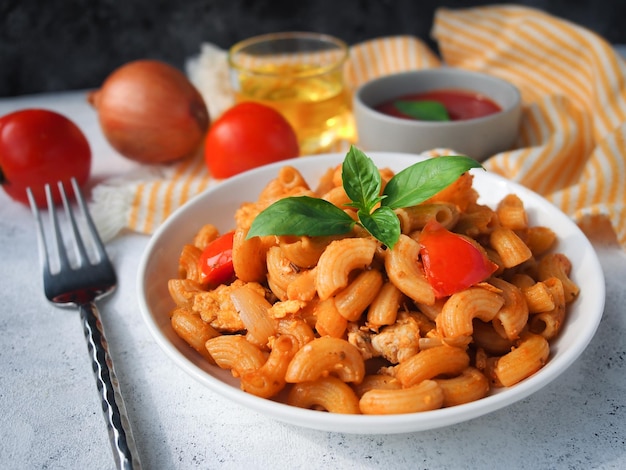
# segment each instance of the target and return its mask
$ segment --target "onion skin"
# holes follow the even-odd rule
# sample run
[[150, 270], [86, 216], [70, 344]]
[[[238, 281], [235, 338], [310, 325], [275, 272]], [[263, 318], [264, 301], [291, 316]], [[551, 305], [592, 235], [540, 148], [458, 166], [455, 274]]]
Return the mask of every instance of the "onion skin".
[[97, 111], [101, 128], [108, 142], [122, 155], [132, 160], [144, 163], [162, 163], [181, 159], [195, 152], [201, 145], [210, 123], [210, 119], [207, 107], [199, 92], [181, 71], [163, 62], [152, 60], [137, 60], [126, 64], [112, 72], [107, 78], [100, 89], [89, 94], [88, 100]]

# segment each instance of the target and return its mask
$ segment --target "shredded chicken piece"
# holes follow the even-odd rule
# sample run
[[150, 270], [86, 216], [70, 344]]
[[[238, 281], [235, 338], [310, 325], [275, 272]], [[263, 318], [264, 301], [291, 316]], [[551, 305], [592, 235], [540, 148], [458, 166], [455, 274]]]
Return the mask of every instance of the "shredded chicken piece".
[[359, 328], [355, 325], [350, 327], [348, 331], [348, 341], [359, 349], [364, 360], [372, 359], [372, 357], [377, 357], [381, 355], [375, 351], [371, 343], [371, 341], [373, 334], [369, 331]]
[[245, 327], [230, 298], [231, 291], [246, 284], [250, 288], [257, 290], [261, 295], [265, 295], [265, 290], [259, 283], [245, 283], [239, 280], [235, 280], [231, 285], [221, 285], [210, 291], [202, 292], [195, 295], [192, 310], [199, 313], [202, 319], [212, 327], [221, 332], [235, 332], [245, 330]]
[[394, 364], [400, 363], [419, 352], [419, 347], [420, 331], [418, 322], [408, 314], [400, 315], [396, 323], [385, 328], [378, 334], [372, 338], [372, 347], [377, 351], [386, 359]]
[[426, 203], [430, 203], [442, 201], [450, 203], [456, 204], [462, 212], [467, 210], [470, 203], [478, 201], [478, 192], [472, 188], [473, 179], [473, 175], [467, 172], [462, 175], [453, 183], [426, 201]]
[[268, 314], [271, 318], [280, 319], [297, 313], [306, 305], [306, 301], [296, 300], [286, 300], [277, 302], [269, 309]]
[[419, 352], [420, 327], [418, 321], [409, 313], [401, 312], [395, 324], [385, 327], [378, 333], [373, 333], [369, 331], [357, 328], [350, 329], [348, 333], [348, 341], [359, 349], [365, 360], [375, 357], [383, 357], [394, 365], [403, 361]]

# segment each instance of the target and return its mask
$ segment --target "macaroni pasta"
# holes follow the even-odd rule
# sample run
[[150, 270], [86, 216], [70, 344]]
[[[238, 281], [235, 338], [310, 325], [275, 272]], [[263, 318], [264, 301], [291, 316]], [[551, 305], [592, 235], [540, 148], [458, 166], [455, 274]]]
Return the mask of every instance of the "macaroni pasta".
[[[245, 238], [256, 215], [278, 199], [296, 195], [324, 198], [353, 215], [341, 183], [340, 168], [330, 168], [313, 190], [294, 167], [284, 167], [260, 194], [258, 200], [243, 204], [234, 216], [233, 263], [235, 280], [218, 286], [203, 285], [198, 261], [205, 247], [221, 234], [209, 222], [181, 249], [177, 279], [170, 279], [168, 287], [173, 303], [171, 323], [174, 332], [208, 361], [232, 372], [246, 392], [300, 407], [339, 413], [381, 414], [418, 412], [458, 405], [486, 397], [495, 388], [513, 386], [536, 372], [550, 359], [550, 342], [567, 322], [567, 306], [579, 295], [579, 288], [570, 277], [571, 261], [555, 249], [558, 241], [549, 227], [531, 227], [522, 200], [510, 194], [494, 209], [480, 204], [469, 173], [465, 173], [455, 183], [420, 205], [396, 210], [402, 233], [395, 247], [390, 250], [357, 226], [343, 237], [272, 236]], [[427, 279], [421, 259], [419, 237], [422, 228], [433, 218], [453, 232], [472, 239], [498, 267], [491, 277], [445, 297], [438, 297]], [[389, 169], [380, 170], [383, 184], [394, 175]]]

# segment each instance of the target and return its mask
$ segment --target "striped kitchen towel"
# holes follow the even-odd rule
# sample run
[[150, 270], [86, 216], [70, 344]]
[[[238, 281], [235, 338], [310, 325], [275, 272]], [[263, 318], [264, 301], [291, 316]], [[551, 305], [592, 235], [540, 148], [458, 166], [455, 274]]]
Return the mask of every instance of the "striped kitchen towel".
[[[406, 36], [379, 38], [352, 46], [345, 72], [348, 85], [354, 89], [364, 82], [383, 75], [405, 70], [436, 67], [445, 65], [488, 73], [506, 79], [520, 88], [524, 106], [520, 134], [513, 150], [494, 155], [484, 163], [486, 168], [522, 184], [546, 197], [579, 223], [599, 217], [609, 220], [621, 246], [626, 249], [626, 94], [626, 63], [602, 37], [582, 27], [535, 9], [513, 5], [496, 5], [455, 10], [443, 8], [436, 12], [432, 34], [439, 47], [441, 58], [417, 38]], [[194, 195], [219, 182], [211, 179], [204, 165], [202, 155], [175, 164], [152, 168], [147, 176], [106, 181], [94, 189], [94, 205], [98, 224], [107, 239], [123, 228], [150, 234], [178, 207]], [[229, 88], [225, 52], [210, 45], [204, 45], [200, 56], [188, 63], [188, 73], [206, 99], [212, 116], [217, 116], [232, 103], [232, 92]], [[349, 143], [341, 143], [336, 150], [346, 149]]]

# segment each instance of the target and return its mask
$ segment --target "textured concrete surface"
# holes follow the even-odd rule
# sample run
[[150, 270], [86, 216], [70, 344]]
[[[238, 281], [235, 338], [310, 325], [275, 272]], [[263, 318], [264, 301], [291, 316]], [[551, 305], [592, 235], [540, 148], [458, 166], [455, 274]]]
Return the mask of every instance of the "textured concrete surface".
[[[626, 253], [597, 241], [595, 245], [606, 277], [606, 306], [600, 327], [583, 355], [556, 380], [523, 401], [477, 419], [431, 431], [391, 435], [356, 435], [322, 432], [278, 423], [210, 391], [182, 371], [162, 352], [143, 321], [137, 305], [136, 270], [149, 238], [127, 233], [107, 245], [119, 276], [119, 289], [101, 305], [103, 323], [145, 470], [231, 469], [471, 469], [626, 469], [626, 321], [625, 304]], [[42, 290], [34, 223], [28, 208], [13, 202], [0, 190], [0, 430], [0, 469], [82, 469], [103, 470], [113, 468], [106, 429], [77, 311], [57, 309], [46, 301]], [[46, 107], [74, 117], [94, 147], [94, 178], [123, 174], [134, 166], [111, 151], [100, 134], [94, 112], [87, 106], [83, 92], [0, 100], [0, 115], [30, 106]]]
[[[198, 53], [201, 42], [211, 42], [225, 48], [241, 39], [262, 33], [285, 30], [308, 30], [335, 34], [350, 43], [390, 34], [412, 34], [427, 41], [436, 7], [444, 5], [451, 8], [498, 3], [493, 1], [381, 0], [187, 0], [182, 2], [171, 0], [0, 0], [0, 97], [48, 91], [94, 88], [117, 66], [137, 58], [159, 58], [182, 68], [186, 58]], [[527, 0], [519, 3], [539, 8], [593, 29], [615, 44], [626, 43], [626, 31], [622, 21], [626, 16], [626, 2], [615, 0], [600, 2], [593, 0]]]

